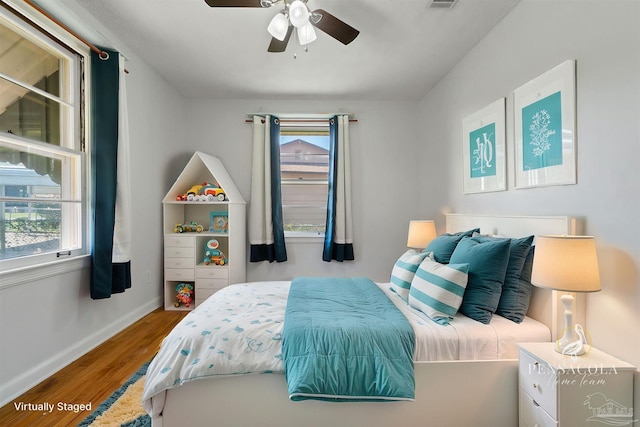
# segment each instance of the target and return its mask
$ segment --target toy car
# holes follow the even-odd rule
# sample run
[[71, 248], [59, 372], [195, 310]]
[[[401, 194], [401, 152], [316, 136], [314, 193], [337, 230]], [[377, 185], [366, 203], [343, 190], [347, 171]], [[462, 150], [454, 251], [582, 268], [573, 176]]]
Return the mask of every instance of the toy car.
[[203, 184], [198, 184], [193, 186], [188, 190], [186, 194], [187, 198], [188, 201], [192, 201], [197, 200], [197, 196], [199, 195], [200, 191], [203, 186]]
[[178, 233], [189, 232], [202, 232], [203, 230], [203, 226], [199, 224], [198, 224], [194, 221], [190, 221], [183, 224], [176, 224], [175, 229], [174, 227], [174, 232]]
[[205, 200], [212, 201], [216, 198], [220, 201], [224, 201], [226, 196], [223, 189], [216, 184], [204, 183], [199, 191], [199, 196], [205, 196]]

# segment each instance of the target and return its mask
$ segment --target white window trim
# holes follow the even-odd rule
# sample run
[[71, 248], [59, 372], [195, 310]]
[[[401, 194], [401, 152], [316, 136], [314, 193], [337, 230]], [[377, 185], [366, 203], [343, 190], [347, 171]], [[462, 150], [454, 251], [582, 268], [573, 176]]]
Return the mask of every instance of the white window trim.
[[[90, 188], [91, 167], [89, 154], [91, 147], [89, 135], [90, 123], [90, 116], [87, 106], [91, 98], [90, 85], [91, 73], [90, 66], [90, 48], [53, 21], [40, 13], [23, 1], [15, 0], [3, 0], [3, 2], [17, 13], [41, 28], [79, 55], [84, 63], [84, 98], [87, 103], [85, 107], [84, 122], [80, 127], [84, 132], [85, 149], [83, 153], [85, 157], [83, 174], [85, 185], [82, 189], [87, 205], [82, 220], [82, 226], [85, 231], [82, 250], [72, 251], [72, 258], [61, 258], [49, 261], [44, 257], [43, 262], [36, 265], [22, 266], [18, 262], [16, 267], [6, 268], [0, 263], [0, 289], [6, 288], [73, 271], [90, 267], [90, 250], [91, 244], [89, 224], [90, 224], [91, 209], [89, 205], [91, 199]], [[47, 45], [51, 45], [52, 41], [47, 36], [29, 28], [25, 29], [24, 24], [20, 18], [12, 13], [0, 7], [0, 16], [12, 24], [28, 32]], [[80, 104], [82, 96], [78, 93], [76, 97], [72, 99], [72, 103]], [[79, 138], [78, 129], [74, 128], [74, 138]], [[74, 76], [79, 70], [69, 70]], [[56, 257], [55, 253], [49, 255]]]

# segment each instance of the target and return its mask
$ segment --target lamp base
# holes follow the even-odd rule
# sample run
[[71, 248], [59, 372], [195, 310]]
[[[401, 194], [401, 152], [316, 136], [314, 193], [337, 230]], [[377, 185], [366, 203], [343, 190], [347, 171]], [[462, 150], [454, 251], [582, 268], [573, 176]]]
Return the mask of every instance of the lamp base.
[[574, 326], [572, 323], [573, 313], [571, 310], [574, 299], [572, 295], [564, 295], [560, 298], [564, 306], [565, 328], [562, 336], [557, 340], [555, 350], [563, 355], [572, 356], [582, 356], [585, 352], [586, 339], [581, 325], [577, 324]]

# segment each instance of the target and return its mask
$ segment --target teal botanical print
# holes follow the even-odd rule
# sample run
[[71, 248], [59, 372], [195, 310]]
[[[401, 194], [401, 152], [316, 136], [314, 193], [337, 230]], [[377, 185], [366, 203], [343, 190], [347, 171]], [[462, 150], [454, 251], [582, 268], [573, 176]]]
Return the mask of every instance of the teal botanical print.
[[495, 150], [496, 139], [495, 122], [470, 132], [469, 135], [470, 165], [470, 178], [478, 178], [496, 175]]
[[539, 169], [551, 166], [562, 165], [563, 161], [562, 144], [562, 119], [561, 92], [559, 91], [527, 106], [522, 109], [522, 136], [523, 170]]

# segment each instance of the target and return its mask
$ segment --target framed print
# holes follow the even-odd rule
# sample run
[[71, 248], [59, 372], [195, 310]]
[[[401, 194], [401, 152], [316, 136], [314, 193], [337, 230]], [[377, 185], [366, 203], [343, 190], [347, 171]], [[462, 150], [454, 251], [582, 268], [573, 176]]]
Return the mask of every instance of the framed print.
[[463, 189], [465, 194], [499, 191], [506, 190], [505, 126], [505, 98], [501, 98], [467, 117], [463, 121], [463, 166], [464, 170]]
[[517, 189], [542, 186], [575, 184], [576, 180], [575, 147], [576, 149], [575, 60], [569, 60], [525, 84], [514, 91], [515, 124], [515, 185]]
[[210, 223], [209, 232], [216, 233], [228, 233], [228, 212], [216, 212], [212, 211], [210, 214]]

